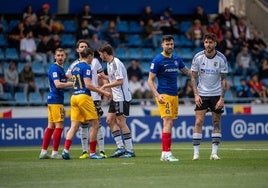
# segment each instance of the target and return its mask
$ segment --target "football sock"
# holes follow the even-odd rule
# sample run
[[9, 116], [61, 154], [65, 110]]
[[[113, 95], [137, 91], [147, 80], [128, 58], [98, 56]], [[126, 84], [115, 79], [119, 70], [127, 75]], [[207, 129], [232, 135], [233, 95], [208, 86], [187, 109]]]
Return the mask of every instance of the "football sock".
[[212, 133], [212, 154], [217, 154], [218, 149], [222, 135], [221, 133]]
[[64, 151], [68, 153], [69, 150], [72, 143], [72, 140], [68, 139], [66, 139], [65, 142], [64, 147]]
[[96, 153], [96, 149], [97, 141], [96, 140], [89, 143], [90, 147], [89, 149], [90, 151], [90, 155]]
[[56, 128], [53, 135], [53, 149], [52, 147], [53, 151], [58, 151], [59, 145], [60, 145], [62, 130], [63, 132], [63, 128]]
[[130, 152], [133, 152], [133, 145], [131, 135], [131, 133], [125, 133], [127, 134], [123, 134], [123, 138], [126, 146], [126, 150]]
[[164, 133], [163, 131], [162, 136], [162, 151], [169, 152], [167, 151], [171, 151], [171, 133]]
[[119, 148], [124, 147], [123, 141], [119, 130], [112, 132], [112, 134], [116, 143], [118, 149]]
[[83, 152], [88, 152], [88, 146], [89, 148], [88, 144], [89, 140], [88, 139], [89, 136], [87, 135], [89, 134], [88, 127], [87, 125], [82, 125], [81, 128], [81, 144]]
[[199, 149], [202, 137], [202, 134], [200, 133], [193, 133], [193, 141], [194, 153], [199, 153]]
[[54, 131], [54, 129], [48, 128], [46, 128], [44, 135], [42, 146], [43, 151], [44, 150], [47, 150], [48, 147], [53, 133]]
[[104, 151], [104, 127], [102, 126], [100, 126], [97, 133], [97, 144], [98, 142], [99, 151]]

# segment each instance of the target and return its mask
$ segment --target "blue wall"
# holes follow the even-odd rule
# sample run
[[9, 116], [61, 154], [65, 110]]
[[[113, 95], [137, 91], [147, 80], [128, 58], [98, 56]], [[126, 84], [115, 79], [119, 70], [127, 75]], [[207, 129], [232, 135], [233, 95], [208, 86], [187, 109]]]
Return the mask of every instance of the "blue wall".
[[[207, 13], [218, 13], [218, 8], [219, 0], [166, 0], [113, 0], [70, 0], [69, 7], [69, 13], [78, 14], [82, 9], [84, 4], [90, 4], [92, 9], [92, 13], [97, 14], [139, 14], [143, 9], [146, 5], [150, 5], [154, 11], [154, 12], [158, 14], [163, 12], [166, 7], [171, 6], [174, 14], [192, 14], [194, 11], [196, 6], [201, 5], [203, 6]], [[27, 5], [31, 4], [35, 12], [39, 12], [42, 6], [42, 4], [46, 3], [50, 4], [52, 13], [57, 13], [58, 5], [58, 1], [56, 0], [11, 0], [7, 1], [1, 1], [0, 12], [2, 14], [19, 14], [23, 12]]]

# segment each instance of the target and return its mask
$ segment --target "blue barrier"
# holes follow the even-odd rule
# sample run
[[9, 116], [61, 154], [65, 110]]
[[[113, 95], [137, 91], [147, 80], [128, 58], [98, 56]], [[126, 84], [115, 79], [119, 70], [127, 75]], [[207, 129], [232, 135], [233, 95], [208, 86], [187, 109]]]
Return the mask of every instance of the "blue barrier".
[[[1, 119], [0, 128], [0, 146], [14, 146], [41, 145], [44, 131], [47, 125], [47, 118], [28, 118], [26, 119]], [[226, 115], [222, 117], [222, 141], [239, 141], [262, 140], [268, 140], [268, 120], [267, 115]], [[161, 142], [162, 120], [156, 116], [146, 116], [142, 117], [128, 117], [127, 122], [132, 131], [133, 143], [154, 143]], [[194, 116], [181, 116], [175, 121], [172, 134], [173, 142], [191, 142], [195, 118]], [[203, 141], [210, 141], [212, 129], [211, 116], [206, 116], [203, 128]], [[105, 128], [105, 143], [114, 143], [110, 130], [106, 125]], [[69, 118], [65, 118], [65, 126], [61, 142], [63, 145], [66, 133], [68, 131], [70, 124]], [[78, 131], [75, 136], [72, 144], [80, 144], [80, 131]], [[105, 118], [102, 118], [103, 125], [105, 125]]]

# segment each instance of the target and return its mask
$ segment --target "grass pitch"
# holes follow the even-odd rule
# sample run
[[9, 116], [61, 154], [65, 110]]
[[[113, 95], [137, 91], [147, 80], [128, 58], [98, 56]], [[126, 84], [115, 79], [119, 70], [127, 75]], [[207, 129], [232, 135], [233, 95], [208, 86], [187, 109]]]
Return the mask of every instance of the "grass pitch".
[[[63, 160], [38, 160], [40, 147], [4, 147], [0, 148], [0, 187], [7, 188], [11, 187], [22, 188], [36, 188], [41, 187], [48, 188], [52, 187], [77, 188], [75, 187], [110, 188], [167, 188], [172, 187], [189, 188], [193, 187], [198, 188], [208, 188], [212, 187], [223, 188], [268, 188], [268, 144], [266, 140], [265, 142], [223, 142], [220, 146], [219, 155], [222, 159], [218, 161], [213, 161], [209, 160], [211, 149], [211, 143], [202, 143], [200, 149], [200, 155], [201, 159], [198, 161], [192, 161], [193, 149], [191, 143], [177, 143], [173, 142], [172, 149], [174, 155], [181, 160], [178, 162], [160, 162], [160, 144], [135, 144], [134, 146], [137, 157], [129, 159], [110, 158], [102, 160], [78, 159], [81, 152], [80, 146], [71, 146], [71, 154], [72, 160], [67, 161]], [[108, 155], [113, 152], [115, 145], [106, 145], [106, 152]]]

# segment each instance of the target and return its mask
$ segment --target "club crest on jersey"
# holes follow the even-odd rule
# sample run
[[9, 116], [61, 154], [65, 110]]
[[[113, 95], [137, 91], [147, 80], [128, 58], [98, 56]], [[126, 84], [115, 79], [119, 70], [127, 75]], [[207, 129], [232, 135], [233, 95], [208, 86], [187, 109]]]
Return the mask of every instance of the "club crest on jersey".
[[56, 78], [57, 76], [57, 72], [53, 72], [53, 78]]
[[178, 65], [178, 61], [174, 61], [174, 63], [177, 67]]
[[218, 62], [214, 62], [214, 66], [215, 68], [219, 68], [219, 63]]

